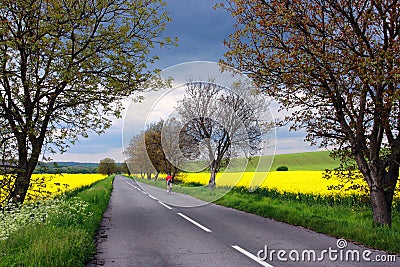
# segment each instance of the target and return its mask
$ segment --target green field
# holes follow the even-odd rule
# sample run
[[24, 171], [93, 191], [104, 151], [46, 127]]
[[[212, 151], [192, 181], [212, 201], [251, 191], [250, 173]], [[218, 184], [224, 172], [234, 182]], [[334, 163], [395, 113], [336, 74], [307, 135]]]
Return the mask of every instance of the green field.
[[291, 154], [279, 154], [275, 155], [273, 163], [270, 171], [275, 171], [277, 167], [283, 165], [288, 167], [290, 171], [300, 170], [315, 171], [322, 171], [326, 169], [333, 169], [339, 166], [339, 160], [335, 160], [329, 156], [330, 151], [320, 151], [316, 152], [295, 153]]
[[[286, 154], [278, 154], [274, 156], [262, 156], [262, 163], [258, 171], [265, 172], [272, 171], [276, 171], [277, 167], [282, 166], [287, 166], [290, 171], [323, 171], [327, 169], [332, 170], [340, 165], [339, 160], [335, 160], [329, 156], [330, 151], [318, 151], [316, 152], [309, 152]], [[233, 165], [228, 172], [240, 172], [244, 171], [249, 172], [254, 172], [258, 163], [260, 159], [259, 157], [254, 157], [248, 163], [248, 159], [232, 159]], [[247, 169], [243, 170], [243, 166], [247, 166], [246, 168]], [[220, 171], [225, 171], [224, 167]], [[269, 169], [269, 165], [271, 168]]]

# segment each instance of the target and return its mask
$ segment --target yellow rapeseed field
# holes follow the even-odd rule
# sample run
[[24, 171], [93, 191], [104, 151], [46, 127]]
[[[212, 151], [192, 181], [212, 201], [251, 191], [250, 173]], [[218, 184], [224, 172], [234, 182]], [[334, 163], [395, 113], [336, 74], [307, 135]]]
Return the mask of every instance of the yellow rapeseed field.
[[33, 199], [37, 198], [42, 190], [49, 192], [53, 196], [59, 194], [68, 190], [73, 190], [85, 186], [90, 185], [97, 181], [104, 179], [107, 176], [100, 174], [32, 174], [32, 180], [33, 182], [28, 194], [29, 199]]
[[[216, 180], [217, 186], [229, 186], [262, 187], [279, 190], [277, 191], [281, 192], [302, 193], [318, 195], [344, 195], [358, 193], [353, 191], [336, 191], [328, 190], [328, 186], [337, 185], [341, 184], [340, 180], [336, 178], [326, 179], [323, 178], [323, 171], [285, 171], [283, 172], [263, 172], [225, 173], [218, 173]], [[191, 173], [182, 175], [182, 180], [186, 182], [197, 182], [203, 184], [207, 184], [209, 180], [209, 173]], [[362, 180], [358, 180], [357, 183], [364, 184], [366, 183]]]

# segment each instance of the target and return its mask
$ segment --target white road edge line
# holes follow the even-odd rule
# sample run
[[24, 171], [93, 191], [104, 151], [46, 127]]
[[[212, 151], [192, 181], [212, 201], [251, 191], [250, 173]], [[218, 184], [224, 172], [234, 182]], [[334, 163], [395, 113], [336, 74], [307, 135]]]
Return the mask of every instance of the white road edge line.
[[211, 230], [197, 222], [193, 220], [185, 215], [181, 213], [176, 213], [180, 216], [184, 218], [190, 222], [197, 226], [203, 230], [207, 232], [212, 232]]
[[172, 208], [164, 203], [160, 201], [157, 202], [159, 203], [165, 207], [170, 210], [172, 210]]
[[149, 194], [147, 195], [154, 200], [156, 200], [158, 199], [153, 196]]
[[128, 183], [130, 182], [124, 182], [133, 187], [142, 193], [149, 196], [155, 200], [158, 200], [152, 196], [151, 196], [146, 192], [137, 187], [132, 184]]
[[124, 182], [133, 187], [144, 194], [147, 195], [154, 200], [158, 200], [158, 199], [144, 191], [140, 189], [132, 184], [128, 183], [130, 182]]
[[127, 184], [131, 186], [134, 186], [128, 182], [124, 182]]
[[261, 265], [267, 267], [273, 267], [273, 266], [264, 261], [263, 261], [259, 258], [251, 253], [236, 245], [232, 245], [231, 247], [235, 249], [248, 257], [252, 259]]

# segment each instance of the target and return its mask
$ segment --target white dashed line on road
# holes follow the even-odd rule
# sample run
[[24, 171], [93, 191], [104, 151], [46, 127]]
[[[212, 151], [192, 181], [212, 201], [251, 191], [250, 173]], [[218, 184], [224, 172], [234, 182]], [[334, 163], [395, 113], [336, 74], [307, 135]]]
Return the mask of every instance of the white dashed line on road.
[[127, 184], [133, 187], [142, 193], [149, 196], [155, 200], [158, 200], [152, 196], [151, 196], [146, 192], [144, 191], [140, 188], [139, 188], [132, 184], [128, 182], [124, 182]]
[[273, 266], [264, 261], [261, 260], [261, 259], [249, 252], [239, 246], [235, 245], [232, 245], [232, 249], [233, 248], [238, 251], [255, 261], [261, 265], [267, 267], [273, 267]]
[[180, 216], [192, 223], [197, 226], [203, 230], [207, 232], [212, 232], [211, 230], [197, 222], [192, 219], [181, 213], [176, 213]]
[[128, 182], [124, 182], [130, 186], [135, 187], [135, 186]]
[[149, 194], [147, 195], [154, 200], [159, 200], [153, 196]]
[[170, 210], [172, 210], [172, 208], [164, 203], [160, 201], [157, 202], [159, 203], [165, 207]]

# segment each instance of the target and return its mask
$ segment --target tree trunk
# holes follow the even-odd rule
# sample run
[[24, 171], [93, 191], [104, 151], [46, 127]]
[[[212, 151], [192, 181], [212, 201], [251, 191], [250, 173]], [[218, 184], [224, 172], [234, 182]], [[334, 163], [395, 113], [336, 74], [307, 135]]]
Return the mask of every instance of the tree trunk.
[[211, 190], [214, 190], [216, 185], [216, 174], [217, 172], [215, 168], [213, 167], [211, 167], [210, 170], [210, 177], [209, 181], [208, 186]]
[[373, 215], [373, 224], [376, 226], [386, 226], [391, 227], [392, 217], [392, 205], [393, 197], [399, 175], [398, 156], [394, 155], [392, 158], [397, 159], [385, 164], [383, 160], [371, 160], [369, 164], [365, 159], [365, 156], [359, 150], [355, 149], [353, 152], [359, 169], [368, 185], [370, 193], [370, 198]]
[[26, 197], [28, 189], [29, 189], [31, 175], [26, 171], [19, 171], [17, 174], [14, 186], [14, 188], [10, 195], [10, 200], [11, 200], [16, 203], [23, 203]]
[[373, 215], [373, 221], [375, 226], [387, 226], [391, 227], [392, 205], [390, 198], [389, 193], [382, 190], [374, 189], [376, 190], [371, 190], [370, 196]]
[[150, 180], [151, 180], [151, 176], [152, 176], [151, 172], [148, 172], [147, 175], [147, 179]]
[[10, 195], [10, 199], [16, 203], [23, 203], [26, 197], [30, 184], [31, 180], [31, 176], [38, 162], [39, 156], [42, 148], [43, 140], [39, 139], [36, 139], [36, 142], [32, 144], [32, 152], [29, 156], [27, 147], [26, 136], [21, 134], [18, 138], [18, 168], [13, 190]]
[[399, 174], [399, 170], [397, 164], [392, 164], [388, 171], [383, 170], [374, 174], [371, 180], [374, 182], [370, 188], [370, 194], [371, 204], [373, 215], [373, 221], [375, 226], [387, 226], [391, 227], [392, 217], [392, 203], [395, 189], [397, 181]]

